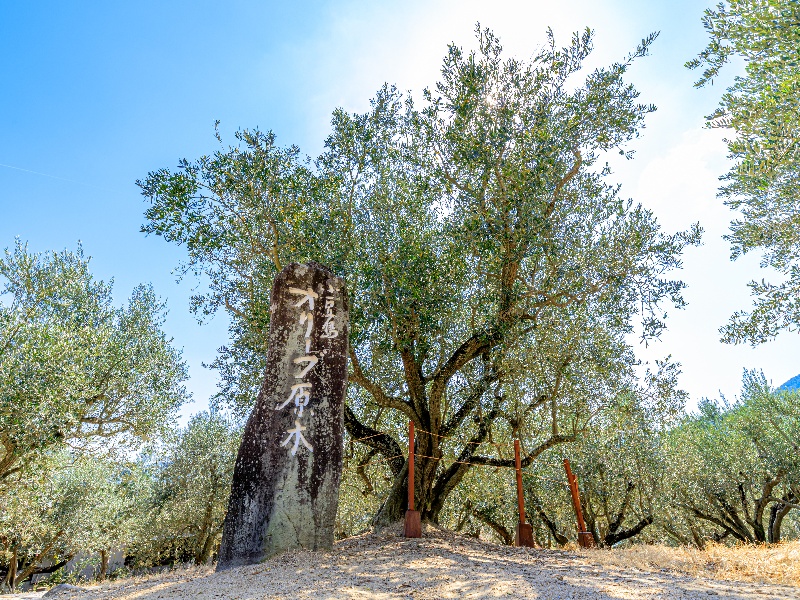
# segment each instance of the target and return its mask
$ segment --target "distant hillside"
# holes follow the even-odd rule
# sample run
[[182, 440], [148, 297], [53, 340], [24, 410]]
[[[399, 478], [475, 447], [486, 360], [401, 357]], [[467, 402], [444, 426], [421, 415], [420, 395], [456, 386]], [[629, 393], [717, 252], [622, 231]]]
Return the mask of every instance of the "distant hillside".
[[800, 390], [800, 374], [797, 375], [786, 382], [777, 389], [781, 390]]

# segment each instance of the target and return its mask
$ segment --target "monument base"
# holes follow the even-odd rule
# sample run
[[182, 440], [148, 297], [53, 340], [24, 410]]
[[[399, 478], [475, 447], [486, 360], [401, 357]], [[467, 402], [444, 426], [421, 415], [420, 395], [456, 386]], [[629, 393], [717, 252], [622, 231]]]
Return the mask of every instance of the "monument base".
[[578, 532], [578, 542], [581, 547], [586, 548], [590, 548], [595, 547], [595, 541], [592, 532]]
[[421, 538], [421, 517], [419, 511], [407, 510], [405, 514], [404, 531], [404, 537], [409, 538]]
[[535, 544], [533, 539], [532, 526], [527, 523], [518, 523], [516, 530], [515, 543], [516, 546], [521, 547], [521, 546], [534, 548]]

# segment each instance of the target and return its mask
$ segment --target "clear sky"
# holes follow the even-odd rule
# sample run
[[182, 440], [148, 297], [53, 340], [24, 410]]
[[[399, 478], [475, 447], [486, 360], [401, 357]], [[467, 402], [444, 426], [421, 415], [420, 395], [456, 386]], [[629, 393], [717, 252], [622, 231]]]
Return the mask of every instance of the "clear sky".
[[567, 3], [528, 1], [278, 2], [258, 1], [6, 2], [0, 5], [0, 247], [12, 246], [15, 236], [28, 241], [32, 251], [74, 249], [81, 239], [96, 277], [115, 280], [115, 296], [121, 304], [138, 282], [151, 282], [170, 307], [166, 328], [190, 364], [190, 385], [195, 401], [184, 414], [203, 409], [215, 388], [215, 373], [202, 367], [228, 339], [224, 314], [201, 327], [188, 312], [188, 300], [196, 281], [176, 282], [172, 271], [184, 255], [181, 249], [140, 233], [144, 203], [134, 182], [156, 168], [174, 168], [179, 158], [194, 159], [216, 149], [212, 123], [219, 118], [224, 139], [240, 128], [272, 129], [283, 144], [297, 144], [309, 155], [320, 153], [334, 107], [361, 112], [384, 81], [416, 93], [435, 82], [448, 42], [471, 47], [475, 22], [493, 28], [510, 55], [529, 58], [542, 43], [548, 25], [564, 45], [573, 31], [589, 26], [597, 32], [589, 67], [624, 58], [648, 32], [661, 31], [651, 55], [632, 68], [629, 78], [642, 92], [642, 101], [658, 105], [636, 145], [636, 160], [612, 166], [625, 194], [653, 209], [667, 230], [677, 230], [699, 220], [706, 230], [704, 246], [687, 251], [682, 277], [688, 284], [686, 310], [672, 312], [663, 341], [637, 350], [644, 361], [670, 354], [684, 365], [680, 382], [695, 403], [701, 396], [737, 395], [743, 368], [760, 368], [776, 386], [800, 372], [800, 335], [783, 333], [776, 341], [755, 348], [721, 345], [717, 330], [734, 310], [750, 306], [746, 281], [766, 276], [754, 255], [731, 264], [724, 235], [732, 214], [716, 197], [717, 177], [727, 169], [722, 133], [703, 129], [703, 116], [711, 112], [735, 71], [705, 90], [691, 87], [696, 75], [682, 65], [704, 47], [706, 39], [700, 20], [704, 3], [688, 0], [655, 1], [577, 0]]

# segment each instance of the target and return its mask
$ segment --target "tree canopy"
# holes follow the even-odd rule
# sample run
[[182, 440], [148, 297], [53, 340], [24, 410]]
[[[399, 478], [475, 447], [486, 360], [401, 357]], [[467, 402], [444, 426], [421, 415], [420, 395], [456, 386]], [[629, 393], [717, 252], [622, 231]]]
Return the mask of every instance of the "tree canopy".
[[229, 495], [235, 460], [241, 439], [241, 427], [233, 421], [216, 412], [200, 412], [192, 417], [186, 427], [179, 430], [163, 442], [148, 449], [141, 461], [153, 481], [152, 491], [149, 497], [143, 499], [144, 513], [132, 553], [136, 562], [144, 565], [192, 560], [196, 564], [206, 563], [218, 549]]
[[116, 441], [146, 437], [168, 426], [170, 417], [189, 396], [181, 383], [187, 377], [186, 366], [161, 329], [165, 308], [149, 286], [136, 286], [126, 307], [114, 308], [111, 284], [93, 279], [82, 251], [33, 254], [20, 242], [0, 258], [0, 459], [0, 486], [11, 485], [26, 467], [45, 453], [69, 446], [74, 450], [93, 448], [101, 439], [104, 446]]
[[637, 137], [654, 106], [637, 102], [638, 91], [623, 79], [633, 61], [647, 54], [655, 33], [622, 61], [580, 76], [581, 65], [592, 49], [591, 31], [575, 34], [567, 47], [559, 48], [549, 32], [549, 44], [530, 62], [503, 57], [500, 42], [490, 31], [478, 28], [476, 52], [450, 45], [438, 84], [424, 92], [421, 105], [389, 85], [382, 87], [364, 115], [335, 110], [325, 152], [314, 162], [303, 158], [297, 147], [279, 148], [273, 133], [239, 131], [239, 145], [193, 161], [183, 160], [178, 171], [157, 170], [138, 183], [149, 204], [143, 230], [187, 247], [186, 273], [206, 273], [210, 291], [194, 300], [195, 311], [206, 316], [224, 307], [232, 314], [231, 339], [215, 363], [224, 381], [216, 400], [246, 410], [252, 403], [263, 369], [269, 320], [269, 289], [277, 269], [288, 262], [323, 261], [346, 280], [351, 298], [350, 389], [345, 421], [352, 438], [365, 438], [362, 455], [382, 454], [394, 479], [380, 518], [395, 519], [403, 508], [406, 464], [401, 455], [406, 421], [413, 420], [420, 431], [417, 498], [425, 519], [438, 520], [446, 499], [472, 464], [511, 465], [511, 457], [493, 455], [487, 441], [520, 436], [526, 466], [552, 446], [575, 439], [592, 417], [623, 390], [635, 387], [635, 355], [627, 340], [635, 329], [648, 341], [664, 329], [664, 302], [682, 306], [682, 283], [667, 274], [680, 267], [683, 248], [699, 242], [700, 229], [664, 234], [650, 211], [622, 196], [601, 159], [612, 150], [633, 157], [628, 144]]
[[780, 541], [782, 525], [786, 516], [800, 505], [800, 417], [797, 392], [771, 390], [762, 373], [745, 372], [741, 398], [736, 403], [703, 401], [700, 405], [698, 414], [687, 416], [682, 424], [669, 433], [668, 461], [673, 472], [672, 502], [695, 518], [714, 527], [717, 540], [728, 536], [741, 542], [758, 543]]
[[774, 268], [785, 279], [778, 283], [752, 281], [749, 285], [754, 299], [753, 310], [736, 312], [721, 330], [725, 342], [759, 344], [773, 338], [782, 330], [797, 331], [800, 327], [800, 4], [792, 0], [731, 0], [705, 11], [703, 22], [710, 38], [707, 47], [686, 66], [705, 69], [695, 85], [704, 86], [716, 78], [725, 64], [735, 58], [744, 59], [745, 75], [737, 77], [723, 95], [718, 109], [706, 118], [708, 126], [730, 128], [735, 135], [727, 141], [729, 156], [735, 163], [721, 179], [725, 182], [719, 193], [727, 205], [739, 215], [731, 222], [731, 233], [725, 238], [731, 243], [732, 259], [754, 250], [763, 251], [762, 266]]

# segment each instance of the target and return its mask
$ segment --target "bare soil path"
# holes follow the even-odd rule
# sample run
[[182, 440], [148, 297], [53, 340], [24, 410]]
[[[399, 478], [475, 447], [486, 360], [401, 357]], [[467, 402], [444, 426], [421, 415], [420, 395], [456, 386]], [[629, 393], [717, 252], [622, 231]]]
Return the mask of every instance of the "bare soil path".
[[[504, 598], [617, 600], [624, 599], [707, 599], [711, 598], [781, 600], [800, 599], [800, 589], [795, 587], [703, 579], [676, 573], [643, 570], [630, 567], [602, 566], [592, 561], [591, 554], [503, 547], [431, 529], [419, 540], [404, 539], [396, 533], [370, 534], [339, 541], [331, 553], [298, 552], [288, 553], [261, 564], [215, 573], [212, 567], [178, 570], [147, 578], [133, 578], [47, 596], [61, 600], [93, 600], [97, 599], [152, 600], [170, 598], [195, 599], [236, 599], [240, 600], [283, 599], [343, 600], [348, 599], [419, 599]], [[16, 597], [39, 598], [41, 593]]]

